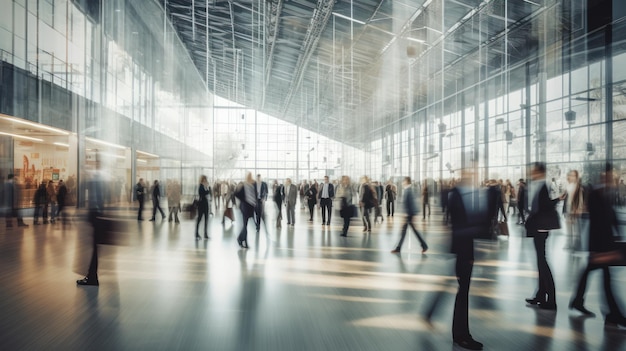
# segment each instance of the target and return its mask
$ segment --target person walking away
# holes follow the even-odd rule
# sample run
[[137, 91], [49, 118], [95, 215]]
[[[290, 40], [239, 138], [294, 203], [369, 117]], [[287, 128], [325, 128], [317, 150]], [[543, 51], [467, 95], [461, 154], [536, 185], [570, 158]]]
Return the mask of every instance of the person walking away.
[[159, 211], [162, 217], [162, 219], [165, 219], [165, 214], [160, 205], [161, 194], [160, 185], [158, 180], [154, 180], [152, 191], [152, 196], [153, 210], [152, 217], [149, 221], [155, 221], [157, 210]]
[[200, 183], [198, 189], [198, 205], [197, 209], [198, 213], [197, 217], [195, 234], [196, 240], [200, 240], [201, 238], [199, 234], [199, 228], [202, 218], [204, 218], [204, 238], [209, 240], [208, 231], [209, 209], [209, 197], [211, 193], [211, 188], [208, 181], [207, 177], [203, 174], [200, 179]]
[[555, 285], [552, 273], [546, 258], [546, 242], [550, 230], [561, 228], [558, 214], [555, 208], [556, 204], [566, 196], [564, 195], [551, 200], [549, 190], [545, 180], [546, 172], [546, 165], [539, 162], [533, 164], [531, 171], [531, 185], [529, 200], [530, 214], [526, 221], [527, 237], [532, 237], [534, 243], [537, 262], [538, 276], [538, 288], [534, 297], [526, 299], [526, 302], [531, 305], [535, 305], [542, 309], [554, 311], [557, 310]]
[[401, 230], [401, 237], [395, 249], [390, 252], [395, 253], [400, 253], [403, 242], [405, 238], [408, 227], [409, 225], [411, 227], [420, 243], [422, 248], [422, 253], [424, 253], [428, 250], [428, 246], [413, 223], [414, 218], [418, 213], [418, 206], [417, 206], [411, 185], [411, 177], [405, 177], [403, 181], [403, 204], [406, 217]]

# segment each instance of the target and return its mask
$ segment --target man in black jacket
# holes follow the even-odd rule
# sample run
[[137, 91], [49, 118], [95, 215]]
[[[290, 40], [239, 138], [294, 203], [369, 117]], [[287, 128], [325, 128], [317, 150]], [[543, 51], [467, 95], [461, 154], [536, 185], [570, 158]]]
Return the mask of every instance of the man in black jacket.
[[329, 181], [329, 177], [325, 175], [324, 179], [324, 183], [322, 183], [318, 192], [319, 201], [322, 213], [322, 225], [330, 225], [332, 206], [332, 202], [335, 195], [334, 190], [334, 186]]
[[140, 178], [134, 189], [136, 198], [139, 204], [138, 214], [138, 218], [136, 218], [140, 221], [143, 220], [142, 216], [143, 208], [144, 210], [145, 193], [145, 189], [144, 182], [143, 178]]
[[[473, 173], [470, 168], [462, 171], [462, 179], [449, 193], [448, 208], [452, 230], [451, 252], [456, 255], [455, 271], [458, 283], [458, 289], [455, 301], [452, 330], [454, 342], [464, 348], [472, 350], [483, 350], [483, 344], [473, 339], [469, 331], [469, 290], [474, 260], [474, 238], [481, 236], [490, 229], [490, 214], [495, 208], [493, 203], [489, 203], [486, 193], [473, 185]], [[489, 208], [490, 204], [494, 208]]]
[[546, 165], [538, 162], [533, 164], [531, 171], [531, 186], [529, 196], [529, 203], [530, 213], [526, 222], [527, 236], [533, 238], [536, 254], [538, 273], [539, 277], [538, 287], [535, 297], [526, 299], [527, 304], [536, 305], [542, 309], [556, 311], [557, 307], [554, 279], [546, 258], [546, 241], [550, 230], [556, 229], [560, 229], [560, 223], [559, 216], [555, 208], [556, 204], [563, 199], [565, 195], [555, 199], [550, 198], [549, 191], [545, 181], [546, 171]]

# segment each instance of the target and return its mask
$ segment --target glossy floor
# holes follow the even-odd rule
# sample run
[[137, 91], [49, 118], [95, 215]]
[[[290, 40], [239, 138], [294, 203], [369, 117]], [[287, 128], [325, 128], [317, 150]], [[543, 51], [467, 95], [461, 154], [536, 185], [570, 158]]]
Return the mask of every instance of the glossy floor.
[[[438, 212], [425, 221], [415, 221], [431, 247], [424, 256], [414, 236], [407, 237], [401, 256], [389, 253], [397, 241], [402, 218], [399, 214], [375, 225], [371, 234], [363, 234], [360, 220], [353, 220], [348, 238], [339, 237], [341, 219], [335, 216], [330, 227], [322, 226], [318, 211], [315, 222], [308, 222], [306, 213], [297, 209], [297, 225], [278, 228], [270, 219], [257, 236], [250, 222], [250, 250], [239, 249], [235, 240], [242, 220], [221, 227], [221, 218], [210, 218], [210, 240], [194, 241], [195, 223], [185, 218], [180, 225], [164, 221], [132, 222], [132, 211], [116, 211], [130, 220], [133, 227], [129, 246], [101, 246], [100, 287], [77, 287], [75, 281], [85, 267], [82, 258], [90, 250], [81, 247], [89, 236], [89, 227], [75, 219], [62, 223], [35, 226], [6, 229], [0, 236], [0, 312], [0, 338], [3, 350], [425, 350], [454, 350], [450, 329], [456, 282], [451, 275], [447, 233]], [[565, 235], [555, 232], [548, 241], [549, 258], [556, 280], [559, 310], [556, 314], [525, 306], [524, 298], [532, 296], [537, 283], [532, 240], [521, 237], [518, 227], [511, 223], [511, 238], [477, 242], [470, 302], [470, 328], [475, 339], [484, 343], [487, 350], [626, 350], [626, 330], [604, 330], [601, 312], [600, 273], [591, 274], [586, 305], [599, 316], [587, 319], [567, 310], [567, 304], [584, 257], [564, 250]], [[431, 326], [420, 318], [438, 291], [445, 291]], [[614, 268], [614, 285], [621, 300], [626, 300], [625, 268]], [[268, 205], [268, 219], [274, 214]]]

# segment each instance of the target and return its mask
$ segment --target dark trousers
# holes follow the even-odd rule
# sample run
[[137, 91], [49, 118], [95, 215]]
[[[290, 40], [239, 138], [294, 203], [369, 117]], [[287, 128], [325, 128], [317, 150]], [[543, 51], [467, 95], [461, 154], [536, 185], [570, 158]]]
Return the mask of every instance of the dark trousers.
[[403, 242], [405, 238], [408, 227], [409, 226], [411, 227], [419, 241], [421, 245], [422, 249], [427, 250], [428, 246], [418, 231], [415, 227], [413, 223], [413, 216], [407, 216], [405, 222], [402, 227], [401, 233], [401, 237], [396, 248], [399, 250], [402, 246]]
[[139, 204], [138, 215], [138, 220], [142, 220], [142, 213], [144, 209], [144, 202], [143, 198], [139, 198], [141, 199], [138, 199]]
[[58, 201], [57, 206], [57, 208], [56, 217], [60, 217], [61, 214], [65, 206], [65, 202], [63, 201]]
[[98, 273], [97, 275], [98, 267], [98, 245], [100, 238], [100, 234], [99, 227], [97, 223], [98, 213], [96, 212], [89, 212], [89, 220], [92, 226], [93, 231], [92, 254], [89, 267], [87, 276], [87, 280], [92, 281], [98, 281]]
[[573, 302], [583, 304], [587, 283], [588, 276], [591, 271], [597, 269], [602, 269], [603, 273], [603, 285], [605, 297], [609, 310], [609, 316], [619, 318], [623, 317], [614, 296], [611, 284], [610, 267], [604, 266], [588, 265], [581, 275]]
[[314, 213], [315, 202], [309, 202], [308, 204], [310, 215], [310, 219], [312, 222]]
[[12, 219], [13, 217], [17, 218], [17, 224], [19, 225], [23, 225], [24, 223], [23, 219], [19, 214], [19, 212], [17, 208], [13, 207], [14, 208], [7, 209], [5, 214], [6, 220], [6, 225], [8, 226], [12, 226]]
[[518, 205], [518, 221], [519, 223], [524, 224], [526, 221], [526, 211], [523, 206]]
[[393, 216], [395, 208], [394, 201], [392, 201], [388, 200], [387, 203], [386, 207], [387, 209], [387, 216]]
[[328, 224], [330, 224], [331, 219], [332, 201], [330, 198], [322, 198], [321, 200], [320, 198], [320, 203], [322, 214], [322, 222]]
[[430, 204], [427, 202], [425, 202], [424, 201], [422, 210], [423, 214], [423, 219], [427, 218], [426, 217], [426, 208], [428, 208], [428, 215], [429, 217], [431, 213]]
[[555, 296], [555, 286], [553, 276], [547, 261], [545, 252], [546, 242], [548, 236], [548, 232], [536, 232], [533, 238], [536, 253], [537, 265], [539, 277], [539, 286], [536, 294], [535, 299], [542, 302], [546, 302], [549, 304], [556, 303]]
[[455, 301], [453, 316], [452, 332], [454, 340], [460, 340], [467, 339], [471, 337], [469, 330], [469, 315], [468, 311], [469, 307], [469, 291], [471, 278], [473, 267], [473, 260], [457, 255], [455, 267], [458, 284], [458, 289]]
[[282, 219], [282, 201], [275, 201], [276, 206], [278, 211], [277, 220], [277, 222], [280, 222]]
[[162, 218], [165, 218], [165, 214], [161, 207], [160, 206], [160, 202], [158, 199], [154, 199], [152, 200], [153, 204], [153, 208], [152, 219], [155, 219], [157, 209], [159, 210], [162, 216]]
[[351, 219], [351, 214], [345, 213], [344, 212], [343, 223], [342, 235], [347, 235]]
[[242, 211], [243, 219], [243, 225], [239, 235], [238, 236], [238, 240], [241, 242], [245, 242], [247, 246], [247, 230], [248, 220], [254, 216], [254, 213], [251, 211]]
[[260, 223], [262, 218], [264, 214], [264, 201], [260, 200], [258, 200], [257, 204], [254, 209], [255, 217], [256, 230], [260, 232]]
[[39, 218], [42, 211], [43, 210], [43, 214], [42, 216], [44, 221], [47, 222], [48, 212], [47, 214], [48, 210], [47, 204], [37, 204], [35, 205], [34, 216], [34, 221], [37, 222]]
[[196, 236], [199, 236], [199, 229], [200, 223], [203, 217], [204, 217], [204, 231], [205, 235], [208, 235], [207, 227], [208, 227], [209, 214], [209, 210], [208, 205], [204, 206], [199, 206], [198, 209], [198, 213], [196, 225]]
[[365, 226], [365, 230], [371, 231], [371, 223], [370, 218], [371, 208], [367, 208], [363, 207], [362, 210], [362, 215], [363, 225]]

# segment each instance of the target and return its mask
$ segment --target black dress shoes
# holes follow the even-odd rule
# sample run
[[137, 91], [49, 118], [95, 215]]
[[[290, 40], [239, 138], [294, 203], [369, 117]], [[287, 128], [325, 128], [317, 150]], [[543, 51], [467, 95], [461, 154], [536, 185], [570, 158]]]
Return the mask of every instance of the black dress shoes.
[[87, 277], [84, 278], [76, 281], [77, 285], [94, 286], [98, 286], [99, 284], [98, 280], [96, 279], [90, 279]]
[[538, 305], [539, 308], [543, 310], [557, 311], [557, 307], [556, 303], [540, 302]]
[[593, 317], [595, 314], [589, 310], [585, 308], [583, 303], [572, 301], [569, 306], [570, 309], [574, 309], [578, 311], [587, 316]]
[[471, 350], [483, 350], [483, 344], [470, 338], [466, 339], [460, 339], [454, 340], [454, 343], [463, 348]]
[[539, 300], [535, 298], [528, 298], [524, 300], [529, 304], [532, 305], [538, 305], [544, 301]]
[[622, 316], [615, 316], [610, 314], [606, 316], [604, 327], [605, 325], [605, 328], [626, 328], [626, 318]]

